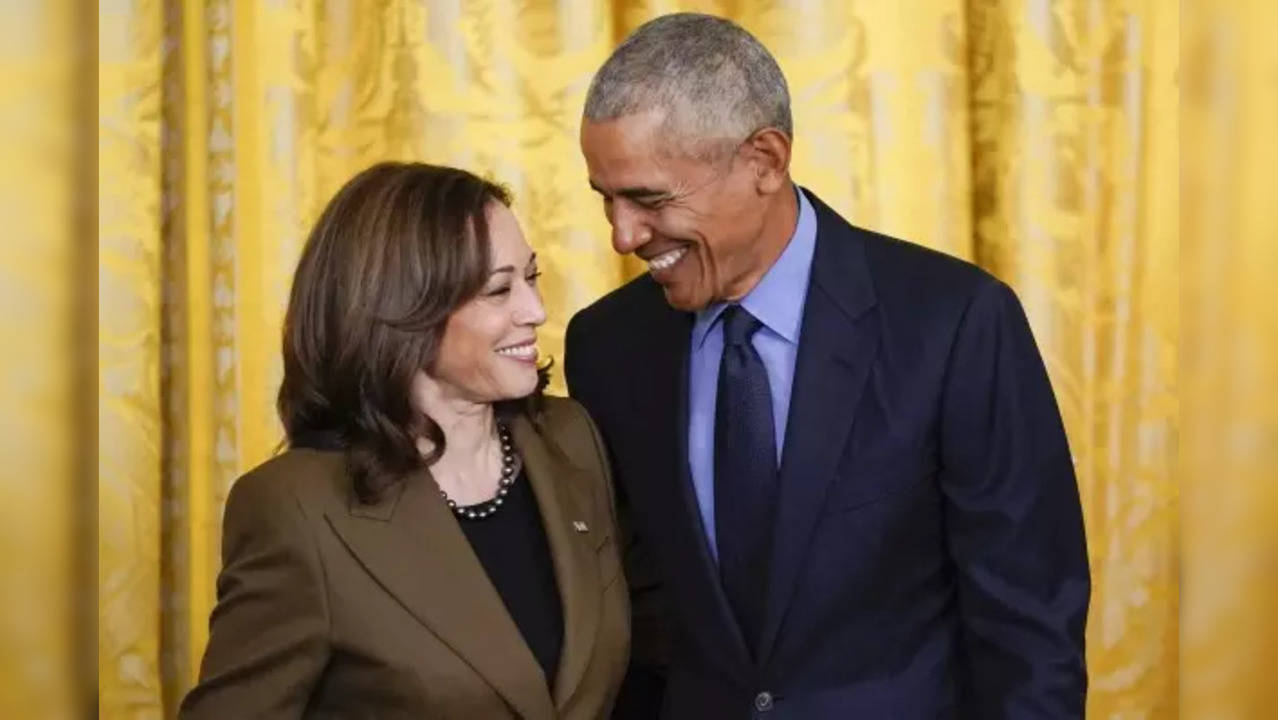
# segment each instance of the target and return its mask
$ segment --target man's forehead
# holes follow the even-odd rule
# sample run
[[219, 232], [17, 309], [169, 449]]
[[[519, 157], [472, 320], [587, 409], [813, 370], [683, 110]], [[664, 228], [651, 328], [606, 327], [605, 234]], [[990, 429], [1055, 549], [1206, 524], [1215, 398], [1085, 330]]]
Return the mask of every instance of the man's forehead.
[[617, 120], [604, 123], [584, 123], [581, 139], [582, 149], [588, 163], [594, 166], [604, 166], [613, 171], [655, 164], [658, 158], [655, 146], [655, 139], [652, 134], [639, 129], [628, 128], [620, 124], [623, 120]]
[[646, 110], [608, 119], [593, 120], [583, 117], [582, 126], [583, 138], [589, 135], [623, 138], [634, 144], [644, 144], [659, 136], [663, 130], [666, 113], [658, 110]]
[[620, 143], [607, 143], [597, 149], [587, 148], [586, 157], [590, 183], [595, 190], [607, 195], [618, 194], [636, 194], [626, 191], [641, 188], [664, 190], [670, 183], [669, 169], [655, 153], [649, 152], [647, 148], [640, 148]]
[[619, 196], [637, 199], [676, 195], [680, 193], [682, 189], [694, 184], [695, 178], [692, 172], [668, 165], [638, 164], [623, 168], [614, 166], [602, 169], [590, 168], [589, 177], [589, 185], [593, 190], [607, 197]]
[[660, 113], [640, 113], [609, 120], [597, 121], [583, 120], [581, 135], [582, 150], [586, 160], [591, 188], [606, 196], [627, 196], [637, 198], [677, 194], [683, 189], [699, 184], [714, 170], [703, 162], [689, 156], [663, 123], [664, 115]]

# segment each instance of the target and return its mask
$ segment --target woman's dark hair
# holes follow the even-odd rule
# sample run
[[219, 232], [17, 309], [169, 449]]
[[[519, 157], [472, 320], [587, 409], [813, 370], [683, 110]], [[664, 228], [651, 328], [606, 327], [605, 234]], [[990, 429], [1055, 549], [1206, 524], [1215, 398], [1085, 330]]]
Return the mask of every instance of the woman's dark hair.
[[[417, 163], [381, 163], [361, 172], [342, 187], [320, 215], [304, 247], [294, 277], [283, 329], [283, 379], [276, 403], [290, 446], [345, 450], [356, 493], [362, 502], [374, 502], [408, 474], [434, 462], [442, 455], [446, 441], [438, 424], [412, 407], [410, 390], [416, 372], [433, 368], [448, 317], [480, 292], [490, 272], [490, 246], [486, 211], [492, 203], [510, 204], [509, 194], [499, 186], [462, 170]], [[542, 368], [536, 392], [528, 398], [497, 404], [502, 416], [534, 409], [546, 384], [548, 371]], [[434, 449], [424, 458], [415, 442], [424, 436]]]

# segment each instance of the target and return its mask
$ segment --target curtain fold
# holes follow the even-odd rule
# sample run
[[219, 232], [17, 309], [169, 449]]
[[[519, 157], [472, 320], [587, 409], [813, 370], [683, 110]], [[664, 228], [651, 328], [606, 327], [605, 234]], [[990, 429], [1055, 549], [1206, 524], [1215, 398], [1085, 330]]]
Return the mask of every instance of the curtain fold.
[[1278, 154], [1273, 128], [1278, 127], [1278, 48], [1271, 31], [1278, 23], [1278, 5], [1257, 0], [1232, 0], [1204, 6], [1187, 5], [1182, 47], [1185, 68], [1182, 136], [1184, 159], [1179, 217], [1185, 258], [1180, 298], [1183, 319], [1181, 411], [1185, 419], [1179, 471], [1183, 501], [1182, 711], [1186, 716], [1237, 719], [1269, 717], [1278, 705], [1278, 688], [1271, 669], [1278, 654], [1278, 494], [1274, 468], [1278, 465], [1278, 315], [1273, 274], [1278, 264], [1278, 215], [1274, 211], [1274, 185]]
[[742, 2], [361, 0], [293, 2], [136, 0], [104, 3], [100, 12], [100, 278], [99, 685], [102, 718], [170, 717], [198, 670], [218, 570], [221, 508], [233, 479], [270, 455], [282, 437], [272, 403], [280, 379], [279, 332], [293, 267], [310, 224], [331, 194], [358, 169], [384, 159], [414, 159], [465, 167], [509, 186], [521, 222], [541, 261], [549, 321], [541, 333], [543, 352], [561, 359], [564, 328], [572, 313], [641, 270], [612, 253], [601, 207], [589, 189], [576, 137], [590, 75], [629, 31], [655, 14], [688, 8], [733, 17], [773, 49], [790, 83], [797, 132], [792, 175], [855, 223], [976, 261], [1015, 287], [1026, 305], [1066, 421], [1084, 500], [1095, 586], [1089, 629], [1090, 718], [1177, 717], [1178, 608], [1176, 459], [1178, 303], [1178, 11], [1175, 4], [1143, 0], [962, 0]]
[[91, 583], [81, 530], [96, 509], [81, 498], [90, 469], [84, 460], [93, 437], [75, 430], [91, 425], [91, 363], [78, 340], [88, 334], [79, 317], [91, 295], [91, 245], [77, 241], [92, 234], [91, 210], [81, 207], [81, 196], [93, 181], [82, 163], [81, 129], [77, 112], [93, 112], [73, 85], [88, 58], [72, 52], [79, 42], [92, 39], [69, 22], [74, 10], [66, 0], [49, 0], [32, 7], [0, 2], [0, 199], [4, 230], [0, 243], [0, 391], [0, 619], [0, 717], [21, 717], [33, 707], [52, 720], [75, 717], [90, 672], [76, 662], [81, 639], [86, 633], [82, 585]]

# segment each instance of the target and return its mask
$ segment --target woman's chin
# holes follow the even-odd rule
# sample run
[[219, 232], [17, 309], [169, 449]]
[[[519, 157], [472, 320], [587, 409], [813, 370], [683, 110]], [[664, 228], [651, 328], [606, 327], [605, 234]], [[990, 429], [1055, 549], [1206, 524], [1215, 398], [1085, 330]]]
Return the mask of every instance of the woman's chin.
[[533, 393], [536, 389], [538, 378], [536, 370], [534, 366], [528, 372], [517, 375], [512, 373], [501, 385], [500, 401], [521, 399]]

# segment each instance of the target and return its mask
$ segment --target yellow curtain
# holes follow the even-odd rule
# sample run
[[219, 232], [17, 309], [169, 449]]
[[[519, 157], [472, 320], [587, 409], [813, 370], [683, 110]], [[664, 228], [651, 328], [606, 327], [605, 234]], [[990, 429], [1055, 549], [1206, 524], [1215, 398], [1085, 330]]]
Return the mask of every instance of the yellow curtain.
[[92, 353], [77, 341], [84, 330], [78, 310], [91, 303], [92, 277], [91, 212], [76, 213], [80, 192], [92, 193], [91, 180], [80, 184], [75, 171], [92, 152], [90, 146], [77, 146], [78, 112], [93, 113], [70, 86], [84, 68], [72, 49], [93, 39], [70, 22], [74, 11], [67, 0], [49, 0], [34, 6], [0, 1], [0, 211], [5, 224], [0, 247], [0, 431], [0, 717], [73, 718], [83, 709], [78, 702], [92, 673], [90, 665], [77, 666], [78, 643], [91, 634], [92, 616], [80, 617], [90, 572], [76, 565], [88, 560], [91, 502], [76, 496], [89, 489], [91, 434], [76, 431], [91, 425]]
[[1278, 652], [1278, 456], [1278, 309], [1273, 272], [1278, 268], [1278, 215], [1275, 211], [1275, 181], [1278, 170], [1278, 46], [1272, 34], [1278, 23], [1278, 4], [1261, 0], [1229, 0], [1198, 7], [1188, 3], [1181, 49], [1185, 68], [1182, 139], [1184, 151], [1180, 214], [1185, 260], [1181, 291], [1183, 384], [1180, 395], [1185, 421], [1180, 466], [1183, 507], [1185, 589], [1182, 619], [1182, 711], [1185, 716], [1234, 720], [1274, 717], [1278, 694], [1272, 671]]
[[169, 717], [197, 671], [214, 594], [222, 503], [234, 477], [266, 458], [281, 437], [272, 402], [280, 377], [278, 337], [291, 271], [308, 227], [325, 201], [352, 173], [379, 159], [415, 159], [457, 165], [489, 175], [513, 188], [519, 217], [546, 270], [544, 351], [561, 358], [564, 326], [573, 312], [639, 270], [612, 255], [601, 208], [589, 192], [576, 138], [581, 105], [592, 72], [626, 33], [653, 15], [688, 8], [733, 17], [773, 49], [790, 81], [797, 129], [793, 175], [854, 222], [974, 260], [1014, 285], [1026, 306], [1052, 376], [1073, 447], [1086, 514], [1095, 588], [1089, 628], [1091, 718], [1177, 717], [1177, 448], [1179, 16], [1176, 3], [1153, 0], [946, 0], [758, 2], [361, 0], [306, 2], [136, 0], [103, 4], [100, 17], [100, 282], [99, 691], [103, 718]]

